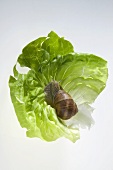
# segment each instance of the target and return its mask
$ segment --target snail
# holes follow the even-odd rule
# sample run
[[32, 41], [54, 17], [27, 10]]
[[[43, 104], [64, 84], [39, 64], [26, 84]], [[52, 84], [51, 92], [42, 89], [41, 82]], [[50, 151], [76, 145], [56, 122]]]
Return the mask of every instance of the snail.
[[56, 113], [58, 117], [64, 120], [70, 119], [73, 116], [78, 112], [78, 109], [76, 104], [72, 98], [68, 93], [64, 91], [62, 87], [61, 87], [57, 81], [53, 81], [51, 82], [46, 86], [44, 90], [45, 94], [45, 100], [47, 103], [49, 105], [56, 110]]

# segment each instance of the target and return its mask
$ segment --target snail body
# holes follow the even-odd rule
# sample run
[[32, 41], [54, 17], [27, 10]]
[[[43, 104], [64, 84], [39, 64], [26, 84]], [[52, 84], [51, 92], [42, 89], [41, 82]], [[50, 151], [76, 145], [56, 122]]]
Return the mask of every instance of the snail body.
[[78, 109], [76, 104], [72, 98], [68, 93], [64, 91], [62, 87], [60, 86], [58, 82], [54, 81], [50, 83], [45, 87], [44, 91], [45, 93], [45, 100], [47, 103], [49, 105], [56, 110], [56, 113], [58, 117], [64, 120], [70, 119], [73, 116], [78, 112]]

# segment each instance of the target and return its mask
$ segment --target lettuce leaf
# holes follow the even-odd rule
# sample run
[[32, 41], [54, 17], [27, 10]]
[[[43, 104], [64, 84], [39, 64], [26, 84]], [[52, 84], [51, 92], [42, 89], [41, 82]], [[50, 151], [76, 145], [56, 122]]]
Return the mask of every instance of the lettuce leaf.
[[[94, 102], [98, 95], [102, 92], [105, 87], [108, 76], [107, 61], [95, 55], [91, 54], [76, 53], [71, 43], [63, 38], [58, 36], [55, 32], [51, 31], [47, 37], [41, 37], [35, 40], [30, 43], [22, 50], [22, 54], [18, 56], [17, 62], [18, 64], [15, 65], [13, 70], [14, 76], [10, 76], [9, 81], [10, 93], [13, 105], [19, 122], [22, 127], [27, 129], [26, 133], [28, 137], [37, 137], [43, 140], [48, 141], [53, 141], [61, 137], [65, 137], [74, 142], [80, 138], [80, 128], [90, 127], [94, 123], [93, 119], [91, 115], [93, 108], [89, 105]], [[44, 90], [45, 86], [54, 80], [58, 81], [65, 91], [69, 93], [77, 104], [79, 110], [77, 114], [70, 119], [65, 121], [58, 118], [56, 114], [54, 109], [45, 102], [45, 97]], [[26, 73], [22, 72], [16, 68], [19, 63], [21, 69], [24, 68], [29, 68]]]

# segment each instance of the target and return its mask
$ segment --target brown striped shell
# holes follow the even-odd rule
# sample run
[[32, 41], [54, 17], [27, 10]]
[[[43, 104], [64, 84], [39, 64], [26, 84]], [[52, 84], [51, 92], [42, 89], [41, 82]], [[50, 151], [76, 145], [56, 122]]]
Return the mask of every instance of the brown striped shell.
[[50, 83], [45, 87], [44, 91], [45, 93], [45, 99], [48, 105], [49, 105], [55, 109], [56, 111], [57, 116], [62, 119], [65, 120], [69, 119], [73, 116], [78, 112], [78, 109], [76, 104], [70, 95], [64, 91], [62, 87], [60, 86], [58, 82], [54, 81]]

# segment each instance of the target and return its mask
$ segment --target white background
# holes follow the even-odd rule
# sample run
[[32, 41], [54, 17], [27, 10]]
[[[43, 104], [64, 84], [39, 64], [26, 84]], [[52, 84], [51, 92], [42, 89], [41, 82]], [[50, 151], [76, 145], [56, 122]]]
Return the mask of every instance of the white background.
[[[87, 170], [113, 170], [113, 94], [113, 21], [113, 1], [111, 0], [44, 0], [1, 0], [0, 3], [0, 170]], [[58, 139], [57, 141], [49, 143], [42, 141], [38, 138], [30, 139], [25, 136], [25, 130], [21, 128], [17, 120], [10, 98], [8, 84], [9, 75], [12, 74], [12, 70], [13, 66], [16, 62], [18, 56], [25, 45], [31, 41], [41, 36], [45, 36], [52, 30], [59, 34], [57, 35], [63, 36], [73, 43], [76, 52], [84, 52], [96, 54], [108, 61], [109, 77], [106, 88], [100, 95], [94, 104], [95, 110], [93, 114], [95, 125], [89, 130], [83, 130], [81, 133], [81, 139], [74, 144], [66, 139]]]

